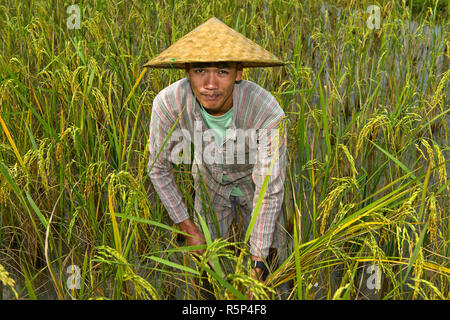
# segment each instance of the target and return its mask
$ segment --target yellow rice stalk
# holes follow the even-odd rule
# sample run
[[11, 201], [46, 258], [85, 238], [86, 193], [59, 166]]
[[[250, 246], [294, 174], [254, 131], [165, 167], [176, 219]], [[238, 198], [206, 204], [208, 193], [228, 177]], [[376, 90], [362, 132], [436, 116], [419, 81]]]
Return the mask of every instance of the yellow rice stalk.
[[389, 123], [389, 119], [385, 114], [381, 114], [369, 120], [369, 122], [364, 126], [359, 134], [356, 145], [355, 153], [355, 157], [358, 157], [359, 151], [365, 138], [370, 137], [373, 139], [376, 137], [376, 133], [380, 127], [384, 127], [385, 125]]
[[419, 196], [421, 192], [420, 188], [413, 188], [411, 192], [411, 195], [407, 200], [402, 203], [401, 207], [397, 210], [402, 217], [406, 217], [410, 216], [415, 217], [417, 214], [415, 207], [415, 203]]
[[435, 160], [433, 150], [427, 140], [423, 139], [421, 139], [422, 144], [426, 147], [424, 148], [426, 148], [430, 163], [430, 166], [433, 167], [435, 166]]
[[435, 108], [437, 104], [441, 101], [443, 101], [446, 94], [446, 92], [444, 89], [448, 84], [448, 83], [450, 76], [450, 70], [447, 70], [442, 77], [438, 85], [434, 95], [431, 102], [431, 110]]
[[118, 251], [113, 248], [106, 246], [101, 246], [97, 248], [98, 250], [98, 257], [104, 262], [109, 264], [113, 263], [117, 263], [125, 267], [124, 274], [124, 280], [133, 283], [135, 289], [138, 296], [144, 299], [150, 299], [159, 300], [160, 298], [155, 288], [147, 281], [143, 278], [138, 275], [133, 271], [128, 262]]
[[41, 178], [45, 191], [48, 196], [49, 193], [49, 184], [48, 177], [55, 177], [50, 174], [51, 172], [51, 152], [53, 148], [53, 143], [49, 143], [47, 138], [42, 140], [41, 144], [39, 148], [37, 156], [38, 156], [38, 172]]
[[371, 251], [374, 258], [373, 263], [374, 261], [383, 272], [383, 274], [387, 276], [391, 280], [395, 287], [397, 285], [398, 281], [392, 269], [392, 264], [388, 263], [382, 263], [387, 260], [387, 258], [384, 251], [378, 244], [373, 234], [370, 234], [370, 237], [365, 239], [364, 242]]
[[5, 285], [11, 288], [17, 300], [19, 297], [19, 296], [14, 287], [15, 285], [15, 280], [10, 277], [9, 274], [3, 266], [3, 265], [0, 264], [0, 281]]
[[419, 144], [414, 144], [417, 150], [418, 151], [419, 151], [422, 156], [426, 161], [427, 159], [427, 158], [423, 152], [418, 145]]
[[[421, 248], [415, 262], [414, 274], [414, 278], [419, 279], [422, 277], [423, 271], [423, 262], [424, 260], [423, 251]], [[414, 283], [414, 290], [412, 299], [414, 300], [418, 297], [417, 296], [419, 289], [419, 281], [415, 280]]]
[[429, 212], [429, 227], [427, 231], [429, 234], [430, 238], [430, 242], [433, 243], [437, 240], [437, 233], [440, 232], [437, 225], [437, 221], [439, 220], [440, 216], [440, 211], [439, 206], [438, 206], [436, 197], [432, 194], [428, 200]]
[[8, 184], [7, 181], [3, 176], [4, 175], [0, 175], [0, 204], [2, 204], [6, 206], [8, 204], [8, 200], [10, 195], [11, 189], [9, 186], [9, 182]]
[[339, 144], [338, 146], [338, 150], [340, 147], [344, 152], [344, 153], [348, 160], [349, 161], [353, 179], [356, 179], [357, 174], [358, 176], [358, 171], [356, 170], [355, 161], [353, 157], [350, 153], [348, 149], [345, 145], [341, 144]]
[[339, 196], [346, 190], [353, 186], [357, 186], [357, 183], [355, 179], [346, 177], [347, 178], [333, 178], [340, 183], [332, 190], [328, 194], [324, 199], [319, 205], [319, 210], [321, 211], [317, 219], [321, 219], [320, 232], [322, 234], [324, 234], [325, 229], [328, 216], [335, 204]]
[[102, 93], [98, 88], [93, 88], [92, 90], [92, 94], [95, 98], [97, 107], [100, 106], [102, 111], [104, 115], [104, 119], [108, 122], [109, 125], [111, 125], [111, 116], [106, 99]]
[[[446, 165], [441, 165], [437, 170], [439, 176], [439, 180], [441, 184], [445, 184], [447, 181]], [[438, 164], [437, 162], [438, 165], [441, 164], [445, 163], [445, 158], [438, 144], [436, 144], [433, 140], [433, 146], [437, 156]], [[449, 195], [450, 193], [449, 186], [447, 186], [447, 190], [449, 191]]]

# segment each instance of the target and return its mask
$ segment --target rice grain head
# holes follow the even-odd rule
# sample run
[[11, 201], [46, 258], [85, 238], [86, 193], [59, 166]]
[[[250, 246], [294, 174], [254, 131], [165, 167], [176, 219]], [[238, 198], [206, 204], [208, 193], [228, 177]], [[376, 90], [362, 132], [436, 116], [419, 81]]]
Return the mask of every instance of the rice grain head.
[[13, 292], [17, 300], [20, 297], [15, 289], [15, 281], [14, 279], [10, 277], [9, 272], [8, 273], [2, 264], [0, 264], [0, 280], [3, 284], [4, 285], [10, 287], [10, 288]]

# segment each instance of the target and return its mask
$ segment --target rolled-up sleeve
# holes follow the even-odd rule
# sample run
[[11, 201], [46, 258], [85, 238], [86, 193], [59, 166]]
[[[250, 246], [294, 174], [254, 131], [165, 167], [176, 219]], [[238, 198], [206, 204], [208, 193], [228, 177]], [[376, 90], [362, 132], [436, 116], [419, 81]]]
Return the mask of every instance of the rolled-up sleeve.
[[163, 102], [157, 96], [154, 101], [151, 116], [149, 142], [149, 151], [148, 174], [159, 197], [168, 212], [169, 216], [174, 223], [179, 223], [189, 218], [188, 211], [177, 186], [175, 180], [172, 170], [173, 166], [170, 160], [170, 152], [173, 144], [168, 137], [168, 135], [174, 123], [167, 114], [164, 114]]

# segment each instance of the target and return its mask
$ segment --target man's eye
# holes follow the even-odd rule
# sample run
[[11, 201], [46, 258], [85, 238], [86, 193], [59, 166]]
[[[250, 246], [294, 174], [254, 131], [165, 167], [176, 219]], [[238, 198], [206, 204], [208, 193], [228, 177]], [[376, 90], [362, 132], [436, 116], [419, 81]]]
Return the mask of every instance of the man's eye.
[[224, 70], [220, 70], [219, 73], [220, 74], [228, 74], [228, 71]]
[[195, 69], [194, 72], [197, 73], [201, 73], [205, 70], [201, 69]]

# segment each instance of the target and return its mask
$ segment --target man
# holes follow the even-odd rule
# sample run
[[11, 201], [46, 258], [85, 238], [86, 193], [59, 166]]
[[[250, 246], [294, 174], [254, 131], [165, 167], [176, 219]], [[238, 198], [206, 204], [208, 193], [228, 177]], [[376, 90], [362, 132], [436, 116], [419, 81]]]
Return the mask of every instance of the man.
[[[153, 184], [171, 219], [188, 235], [187, 240], [189, 246], [205, 244], [205, 238], [198, 225], [191, 219], [177, 187], [172, 172], [172, 162], [177, 162], [180, 150], [177, 139], [182, 138], [183, 159], [189, 161], [190, 144], [194, 144], [194, 159], [192, 167], [196, 193], [194, 209], [207, 223], [210, 232], [213, 237], [229, 237], [231, 223], [242, 218], [245, 232], [253, 217], [254, 223], [250, 239], [250, 251], [255, 268], [255, 277], [262, 279], [267, 270], [264, 261], [271, 247], [280, 246], [278, 223], [283, 199], [286, 161], [284, 140], [278, 133], [284, 113], [274, 97], [268, 92], [253, 82], [242, 80], [243, 67], [279, 66], [284, 64], [270, 53], [216, 19], [212, 18], [186, 35], [158, 56], [147, 63], [145, 67], [164, 68], [185, 68], [186, 77], [163, 89], [154, 99], [151, 118], [149, 146], [150, 151], [149, 174]], [[239, 206], [242, 217], [237, 216]], [[263, 187], [265, 179], [267, 184]]]

